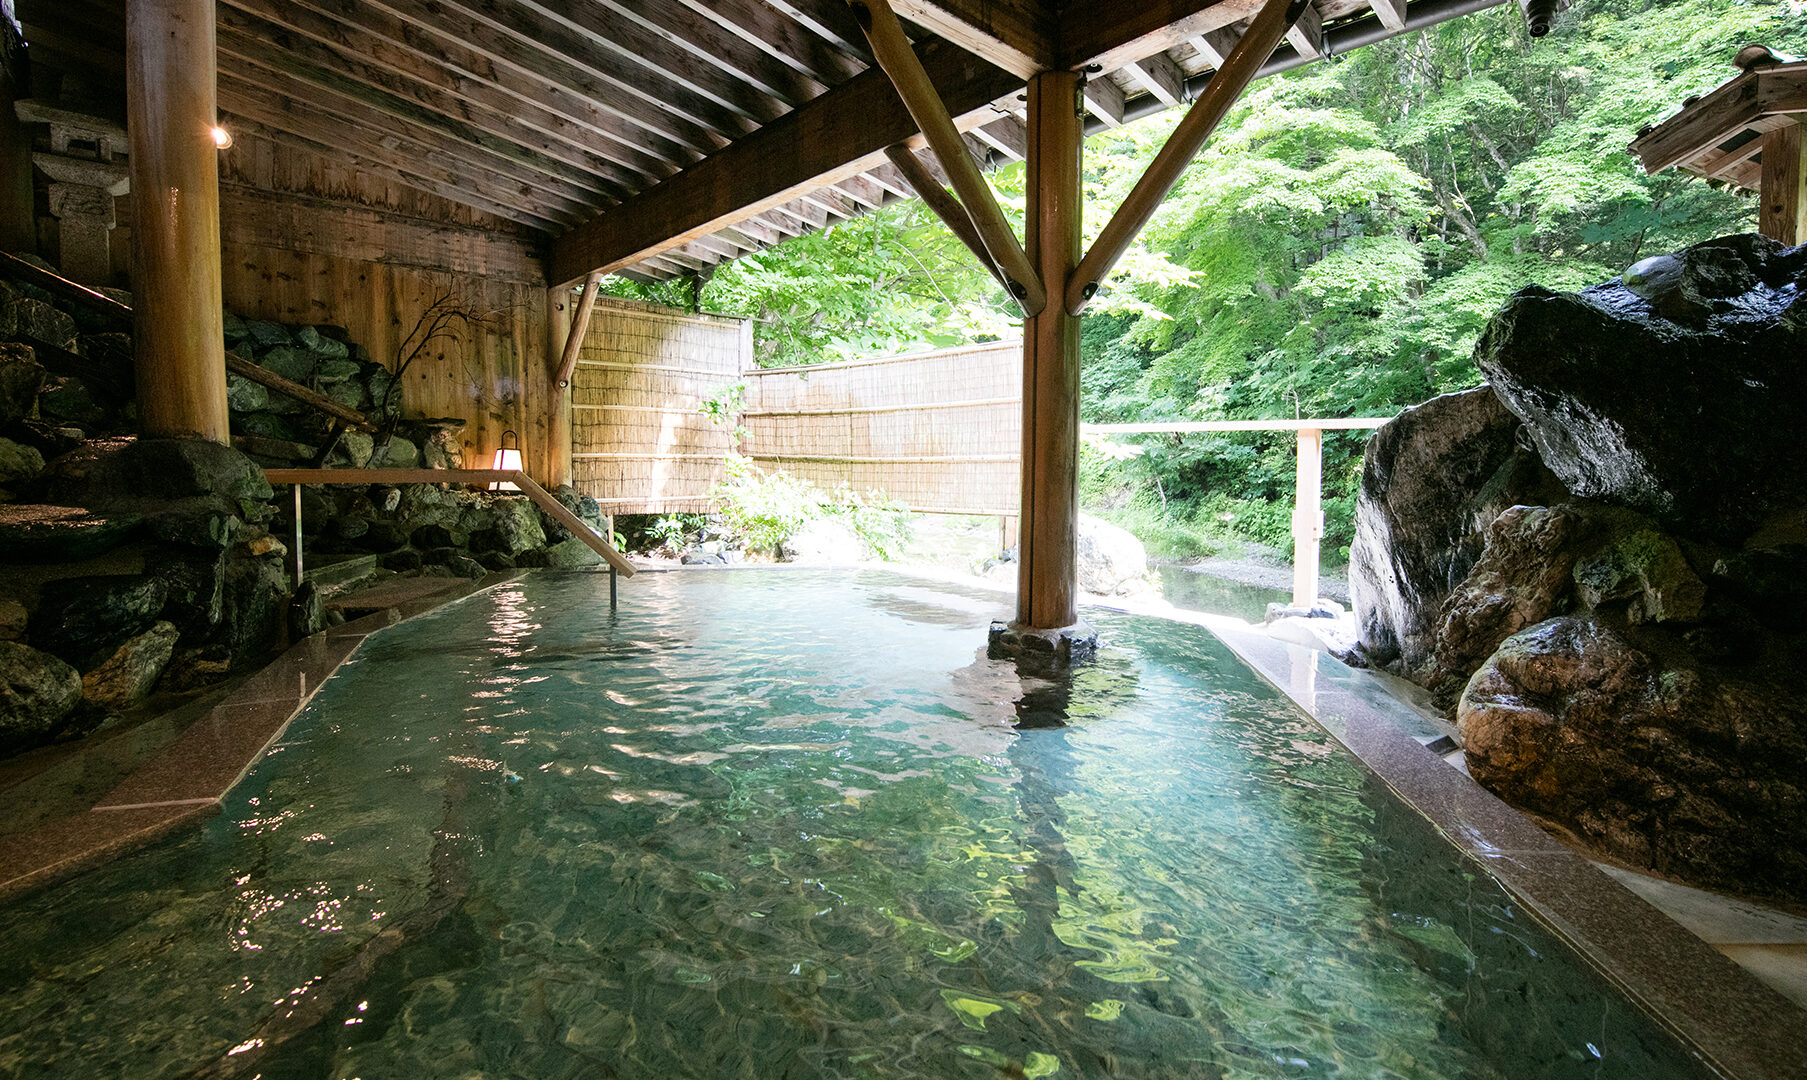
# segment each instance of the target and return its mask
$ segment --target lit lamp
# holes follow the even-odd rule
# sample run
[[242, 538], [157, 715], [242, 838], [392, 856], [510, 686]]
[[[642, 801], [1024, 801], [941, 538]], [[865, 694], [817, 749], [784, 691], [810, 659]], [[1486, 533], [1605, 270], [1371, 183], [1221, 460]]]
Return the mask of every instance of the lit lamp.
[[209, 136], [217, 149], [224, 150], [230, 148], [233, 144], [233, 139], [229, 131], [222, 126], [216, 124], [210, 128]]
[[[500, 471], [520, 471], [523, 467], [522, 455], [517, 434], [511, 430], [504, 430], [501, 447], [495, 452], [492, 463], [492, 469]], [[516, 484], [506, 481], [496, 481], [489, 484], [490, 490], [516, 491], [520, 490]], [[511, 447], [508, 442], [513, 438], [515, 445]]]

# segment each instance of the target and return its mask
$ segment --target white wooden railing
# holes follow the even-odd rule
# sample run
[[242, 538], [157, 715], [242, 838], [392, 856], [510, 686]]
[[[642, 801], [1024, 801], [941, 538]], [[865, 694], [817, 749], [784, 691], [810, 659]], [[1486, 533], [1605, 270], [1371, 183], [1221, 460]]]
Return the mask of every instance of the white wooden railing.
[[1323, 430], [1366, 430], [1379, 428], [1389, 422], [1389, 418], [1315, 418], [1289, 420], [1240, 420], [1081, 425], [1081, 437], [1123, 434], [1182, 433], [1291, 430], [1297, 433], [1297, 463], [1295, 504], [1292, 516], [1294, 547], [1293, 606], [1310, 608], [1318, 597], [1321, 538], [1324, 532], [1321, 493]]

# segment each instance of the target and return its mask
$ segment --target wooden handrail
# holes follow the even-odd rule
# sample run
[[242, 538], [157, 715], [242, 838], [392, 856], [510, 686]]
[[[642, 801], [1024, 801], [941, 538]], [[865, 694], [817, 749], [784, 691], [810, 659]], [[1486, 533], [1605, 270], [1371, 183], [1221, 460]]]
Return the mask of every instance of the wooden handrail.
[[499, 482], [512, 482], [538, 506], [595, 551], [623, 576], [632, 577], [636, 571], [626, 557], [525, 473], [517, 470], [425, 469], [380, 468], [355, 469], [268, 468], [264, 472], [270, 484], [348, 484], [455, 483], [485, 484]]
[[1391, 418], [1306, 418], [1289, 420], [1238, 420], [1104, 424], [1081, 424], [1081, 435], [1255, 431], [1342, 430], [1364, 430], [1377, 429], [1390, 422]]

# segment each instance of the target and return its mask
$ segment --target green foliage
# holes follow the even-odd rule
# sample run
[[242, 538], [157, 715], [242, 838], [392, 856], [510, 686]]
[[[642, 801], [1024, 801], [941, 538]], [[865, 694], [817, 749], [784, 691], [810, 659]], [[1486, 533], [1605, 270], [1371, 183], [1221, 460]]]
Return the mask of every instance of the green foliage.
[[748, 458], [731, 454], [726, 460], [728, 478], [711, 492], [712, 497], [718, 504], [723, 521], [750, 551], [774, 552], [781, 543], [824, 513], [822, 495], [815, 486], [782, 470], [767, 472], [758, 468]]
[[862, 495], [843, 484], [835, 492], [826, 494], [808, 481], [779, 470], [765, 472], [740, 455], [730, 455], [726, 460], [728, 478], [711, 493], [720, 506], [721, 519], [732, 535], [740, 537], [746, 550], [772, 554], [784, 542], [812, 521], [832, 517], [841, 521], [858, 537], [871, 557], [890, 560], [909, 538], [909, 512], [876, 490]]
[[[1093, 421], [1391, 415], [1404, 406], [1479, 383], [1472, 347], [1489, 318], [1513, 292], [1532, 282], [1564, 291], [1606, 280], [1640, 257], [1753, 226], [1752, 201], [1671, 172], [1647, 178], [1624, 148], [1640, 128], [1732, 75], [1731, 52], [1748, 40], [1798, 52], [1807, 42], [1807, 24], [1797, 6], [1717, 0], [1589, 0], [1534, 44], [1511, 6], [1455, 20], [1255, 85], [1189, 169], [1140, 244], [1182, 270], [1149, 277], [1131, 262], [1109, 283], [1119, 301], [1112, 315], [1088, 320], [1084, 333], [1084, 418]], [[1234, 534], [1285, 547], [1292, 499], [1292, 438], [1239, 435], [1143, 436], [1143, 453], [1081, 467], [1089, 504], [1146, 515], [1151, 496], [1180, 539]], [[1102, 221], [1173, 122], [1164, 117], [1094, 138], [1088, 146], [1088, 186], [1104, 203], [1088, 208]], [[1326, 551], [1347, 553], [1362, 437], [1331, 435], [1325, 449]], [[1172, 535], [1158, 535], [1155, 547], [1186, 547]]]

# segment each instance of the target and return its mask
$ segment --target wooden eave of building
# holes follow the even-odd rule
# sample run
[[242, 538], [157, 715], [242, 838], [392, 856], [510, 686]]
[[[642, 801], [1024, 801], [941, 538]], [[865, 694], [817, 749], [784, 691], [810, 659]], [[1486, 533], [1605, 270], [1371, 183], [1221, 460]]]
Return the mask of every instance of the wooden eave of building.
[[1765, 133], [1796, 123], [1807, 110], [1807, 62], [1792, 62], [1748, 70], [1710, 92], [1685, 103], [1677, 113], [1639, 135], [1629, 146], [1648, 175], [1673, 166], [1706, 179], [1725, 181], [1751, 190], [1758, 187]]
[[[548, 283], [575, 283], [598, 269], [649, 281], [690, 274], [914, 193], [885, 152], [896, 143], [920, 150], [925, 144], [886, 75], [876, 67], [852, 6], [842, 0], [222, 0], [218, 4], [219, 105], [225, 125], [347, 162], [389, 181], [455, 201], [545, 246]], [[1094, 129], [1185, 103], [1218, 65], [1259, 6], [1258, 0], [896, 0], [895, 8], [968, 146], [985, 167], [1022, 159], [1027, 150], [1023, 85], [1038, 70], [1086, 71], [1086, 101]], [[40, 82], [79, 81], [90, 107], [123, 111], [125, 0], [18, 0], [16, 7]], [[1359, 45], [1399, 31], [1420, 11], [1440, 18], [1493, 5], [1489, 0], [1312, 0], [1310, 13], [1269, 65], [1283, 68], [1335, 50], [1339, 39]], [[929, 154], [930, 175], [946, 179]]]

